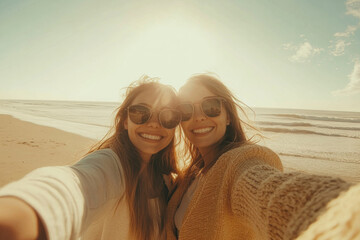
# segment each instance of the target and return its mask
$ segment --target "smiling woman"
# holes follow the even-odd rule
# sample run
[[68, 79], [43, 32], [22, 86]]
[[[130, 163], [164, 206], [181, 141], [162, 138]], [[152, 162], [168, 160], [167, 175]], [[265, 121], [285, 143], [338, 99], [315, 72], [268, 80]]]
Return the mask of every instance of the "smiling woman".
[[[181, 127], [185, 136], [186, 150], [190, 157], [189, 164], [177, 180], [177, 185], [169, 201], [167, 209], [167, 239], [267, 239], [294, 239], [303, 234], [302, 239], [313, 239], [327, 235], [322, 239], [359, 239], [360, 233], [358, 226], [360, 215], [359, 199], [360, 195], [360, 184], [352, 187], [351, 184], [341, 179], [328, 176], [312, 175], [300, 172], [284, 173], [282, 164], [278, 155], [270, 149], [255, 143], [254, 138], [250, 138], [246, 130], [244, 120], [238, 115], [238, 111], [243, 111], [237, 99], [227, 87], [212, 74], [198, 74], [192, 76], [179, 91], [180, 105], [182, 116]], [[344, 209], [343, 204], [352, 206]]]
[[74, 165], [66, 166], [39, 168], [20, 180], [9, 184], [0, 189], [0, 239], [37, 239], [45, 236], [49, 239], [111, 239], [115, 237], [121, 239], [164, 239], [164, 217], [167, 200], [169, 184], [178, 171], [175, 150], [175, 130], [180, 121], [180, 112], [174, 108], [177, 106], [177, 98], [172, 87], [158, 83], [155, 79], [145, 77], [130, 86], [124, 100], [118, 109], [113, 127], [103, 140], [99, 142], [89, 151], [87, 155]]
[[[175, 108], [177, 103], [172, 92], [170, 92], [163, 88], [146, 89], [132, 101], [132, 105], [128, 109], [129, 118], [125, 120], [124, 124], [125, 128], [128, 132], [129, 138], [145, 162], [149, 162], [152, 155], [158, 152], [166, 147], [174, 137], [174, 128], [177, 126], [181, 119], [180, 113]], [[152, 105], [147, 104], [152, 102]]]

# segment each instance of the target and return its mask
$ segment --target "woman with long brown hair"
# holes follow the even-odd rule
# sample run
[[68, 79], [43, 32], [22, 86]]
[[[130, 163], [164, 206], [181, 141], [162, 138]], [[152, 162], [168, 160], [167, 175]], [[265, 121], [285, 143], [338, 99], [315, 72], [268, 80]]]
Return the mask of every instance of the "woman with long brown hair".
[[[360, 239], [360, 229], [356, 226], [360, 221], [360, 185], [348, 191], [350, 184], [340, 179], [323, 176], [310, 175], [298, 172], [288, 173], [282, 173], [283, 167], [278, 155], [268, 148], [255, 144], [254, 139], [246, 135], [245, 128], [252, 127], [240, 118], [238, 110], [243, 111], [239, 102], [227, 87], [215, 76], [211, 74], [198, 74], [191, 77], [179, 91], [180, 104], [178, 108], [182, 114], [181, 128], [186, 137], [186, 151], [190, 156], [190, 163], [178, 179], [178, 184], [168, 203], [166, 227], [167, 233], [167, 239], [207, 239], [242, 239], [246, 240], [259, 239], [294, 239], [304, 232], [303, 239], [314, 239], [318, 235], [322, 239]], [[342, 204], [333, 204], [331, 209], [327, 209], [327, 203], [338, 197], [342, 191], [347, 191], [345, 195], [337, 200]], [[346, 218], [342, 218], [341, 211], [344, 209]], [[344, 204], [348, 204], [353, 208], [343, 208]], [[327, 212], [327, 217], [321, 216], [323, 212]]]
[[[95, 239], [164, 239], [164, 214], [167, 202], [168, 190], [165, 182], [171, 182], [173, 177], [177, 172], [175, 148], [176, 142], [174, 136], [176, 127], [180, 121], [180, 113], [175, 108], [177, 104], [177, 96], [172, 88], [145, 77], [128, 88], [126, 96], [116, 114], [114, 127], [105, 138], [92, 148], [84, 158], [72, 166], [48, 167], [37, 169], [19, 181], [9, 184], [0, 190], [0, 239]], [[13, 214], [7, 215], [3, 214], [5, 209]]]

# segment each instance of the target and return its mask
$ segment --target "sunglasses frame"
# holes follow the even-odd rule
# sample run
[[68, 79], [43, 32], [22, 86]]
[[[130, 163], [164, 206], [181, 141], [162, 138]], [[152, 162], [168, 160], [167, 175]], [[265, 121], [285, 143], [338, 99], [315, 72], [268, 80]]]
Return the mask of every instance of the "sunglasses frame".
[[[158, 122], [161, 126], [162, 127], [166, 129], [173, 129], [177, 127], [180, 124], [181, 120], [181, 113], [178, 109], [174, 108], [169, 108], [163, 109], [159, 111], [155, 111], [150, 107], [146, 105], [142, 104], [135, 104], [131, 105], [126, 108], [128, 116], [131, 122], [135, 123], [133, 124], [141, 125], [146, 124], [152, 117], [154, 112], [156, 112], [158, 113], [157, 120]], [[130, 114], [129, 112], [131, 107], [135, 107], [133, 106], [140, 106], [146, 108], [149, 112], [150, 114], [147, 120], [143, 123], [137, 123], [132, 120], [134, 119], [131, 119]], [[160, 117], [162, 112], [164, 112], [165, 111], [171, 111], [179, 113], [180, 116], [179, 121], [173, 128], [168, 128], [163, 125], [163, 122], [162, 122]]]
[[[195, 111], [195, 104], [199, 104], [201, 111], [205, 116], [211, 118], [220, 116], [222, 109], [222, 103], [227, 101], [226, 100], [226, 99], [222, 97], [217, 96], [213, 96], [211, 97], [207, 97], [203, 98], [200, 102], [195, 103], [189, 102], [184, 102], [178, 105], [178, 109], [181, 104], [188, 104], [192, 106], [192, 110], [191, 117], [187, 120], [180, 120], [183, 121], [188, 121], [192, 119]], [[219, 115], [215, 116], [207, 116], [209, 115], [205, 113], [202, 106], [203, 102], [207, 100], [212, 100], [210, 99], [215, 99], [220, 100], [220, 104], [221, 104], [220, 108], [220, 112]], [[179, 109], [181, 116], [183, 115]]]

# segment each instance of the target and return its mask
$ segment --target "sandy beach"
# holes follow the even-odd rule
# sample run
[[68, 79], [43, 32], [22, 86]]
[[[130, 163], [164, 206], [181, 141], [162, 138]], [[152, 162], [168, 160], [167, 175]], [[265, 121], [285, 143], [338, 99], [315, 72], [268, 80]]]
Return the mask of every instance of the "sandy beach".
[[96, 141], [95, 140], [53, 128], [34, 124], [29, 122], [19, 120], [9, 115], [0, 115], [0, 186], [20, 178], [32, 170], [42, 166], [61, 165], [66, 165], [74, 163], [82, 157]]
[[[37, 106], [42, 112], [34, 112], [36, 116], [43, 112], [47, 112], [50, 118], [44, 118], [40, 124], [56, 122], [59, 116], [50, 114], [53, 108], [64, 116], [71, 116], [67, 121], [60, 121], [54, 126], [61, 127], [70, 126], [69, 130], [77, 133], [70, 133], [66, 128], [62, 130], [55, 128], [20, 120], [9, 115], [0, 114], [0, 186], [20, 178], [32, 170], [42, 166], [61, 165], [66, 165], [74, 163], [82, 157], [96, 141], [96, 137], [102, 132], [106, 132], [101, 124], [107, 121], [104, 116], [111, 116], [104, 109], [111, 113], [113, 109], [101, 103], [97, 106], [92, 103], [87, 105], [81, 104], [77, 107], [76, 103], [72, 103], [71, 108], [61, 103], [47, 105], [43, 103], [36, 105], [36, 101], [31, 104], [20, 106], [30, 106], [31, 112]], [[279, 133], [271, 138], [267, 146], [279, 154], [284, 165], [285, 171], [300, 171], [309, 173], [339, 177], [351, 182], [360, 182], [359, 172], [358, 153], [359, 139], [352, 137], [346, 137], [342, 129], [331, 132], [338, 122], [332, 122], [328, 134], [344, 134], [344, 136], [340, 137], [325, 136], [317, 134], [303, 134]], [[350, 133], [358, 134], [357, 125], [353, 126], [348, 122], [349, 127], [354, 130]], [[77, 135], [86, 133], [90, 138]], [[291, 128], [284, 127], [288, 132]], [[312, 121], [313, 125], [318, 123]], [[75, 125], [73, 123], [83, 123]], [[77, 132], [74, 130], [82, 130]]]

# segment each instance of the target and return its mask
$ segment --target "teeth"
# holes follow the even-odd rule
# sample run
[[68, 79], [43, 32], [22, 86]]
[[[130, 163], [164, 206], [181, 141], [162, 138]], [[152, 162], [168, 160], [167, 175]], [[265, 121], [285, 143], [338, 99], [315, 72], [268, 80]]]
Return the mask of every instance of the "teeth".
[[214, 128], [212, 127], [208, 127], [206, 128], [202, 128], [193, 130], [194, 133], [205, 133], [209, 132]]
[[154, 140], [160, 140], [161, 138], [161, 136], [155, 135], [145, 134], [147, 133], [141, 133], [140, 136], [147, 139]]

